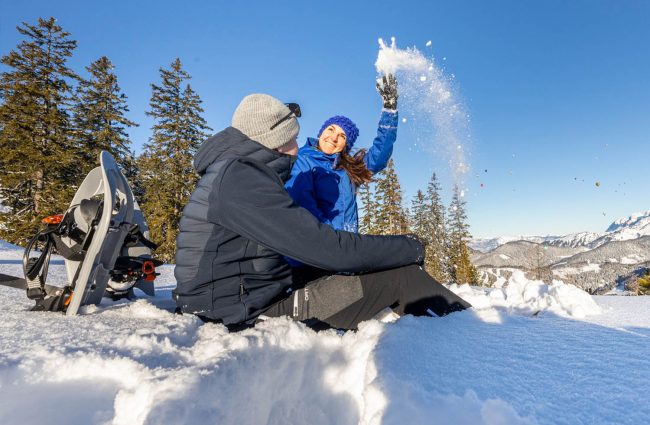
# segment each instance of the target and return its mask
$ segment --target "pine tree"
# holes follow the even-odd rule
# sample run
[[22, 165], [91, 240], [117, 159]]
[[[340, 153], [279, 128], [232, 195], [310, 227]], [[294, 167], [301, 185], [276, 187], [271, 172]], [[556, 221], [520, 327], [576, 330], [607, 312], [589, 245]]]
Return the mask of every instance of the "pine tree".
[[141, 176], [139, 162], [137, 157], [132, 149], [130, 149], [122, 166], [124, 175], [128, 181], [135, 199], [139, 205], [144, 205], [144, 188]]
[[39, 18], [37, 26], [22, 22], [16, 29], [26, 39], [0, 60], [9, 69], [0, 75], [0, 153], [0, 196], [10, 212], [0, 213], [0, 238], [19, 244], [26, 242], [40, 227], [40, 219], [44, 216], [64, 212], [81, 179], [77, 150], [70, 136], [70, 120], [67, 110], [73, 97], [71, 84], [79, 78], [66, 64], [77, 44], [51, 17], [47, 20]]
[[359, 232], [363, 234], [377, 234], [376, 225], [376, 218], [377, 204], [375, 198], [373, 187], [370, 183], [360, 185], [358, 194], [361, 204], [361, 217], [359, 221]]
[[449, 281], [448, 265], [449, 257], [447, 247], [447, 239], [444, 208], [441, 200], [440, 191], [441, 189], [434, 172], [427, 186], [427, 191], [425, 196], [426, 214], [426, 232], [428, 235], [428, 243], [425, 261], [427, 272], [440, 282], [445, 282]]
[[379, 175], [376, 181], [376, 198], [378, 202], [377, 206], [376, 221], [377, 226], [376, 229], [377, 234], [389, 235], [392, 234], [403, 234], [409, 232], [406, 213], [402, 205], [402, 196], [401, 189], [396, 172], [395, 173], [393, 160], [391, 159], [386, 167]]
[[139, 164], [144, 193], [142, 208], [150, 228], [151, 239], [160, 245], [155, 254], [168, 263], [174, 260], [176, 235], [182, 210], [195, 186], [197, 178], [192, 165], [193, 158], [201, 142], [208, 136], [205, 132], [210, 130], [202, 116], [201, 100], [188, 83], [183, 87], [184, 82], [192, 77], [182, 69], [181, 61], [177, 58], [171, 65], [170, 69], [160, 69], [161, 85], [152, 84], [152, 93], [148, 115], [154, 118], [153, 135], [145, 146]]
[[411, 202], [410, 214], [411, 229], [414, 234], [421, 240], [426, 242], [428, 246], [430, 238], [428, 231], [427, 220], [427, 208], [424, 195], [422, 191], [418, 190]]
[[94, 62], [86, 68], [90, 75], [89, 80], [81, 80], [77, 92], [75, 108], [73, 108], [75, 125], [75, 138], [78, 144], [83, 160], [82, 165], [84, 174], [97, 166], [99, 153], [104, 150], [112, 154], [129, 179], [132, 184], [135, 180], [135, 160], [130, 150], [130, 142], [126, 129], [138, 125], [124, 115], [129, 111], [126, 101], [126, 95], [121, 92], [116, 76], [113, 71], [114, 66], [108, 58], [104, 56]]
[[402, 221], [400, 225], [400, 232], [398, 233], [403, 234], [412, 233], [411, 228], [411, 212], [409, 208], [404, 206], [401, 210]]
[[471, 236], [469, 232], [469, 227], [465, 210], [466, 203], [463, 199], [458, 186], [455, 186], [451, 203], [449, 209], [449, 222], [448, 239], [449, 261], [449, 272], [451, 279], [455, 282], [460, 284], [465, 283], [474, 284], [478, 284], [478, 274], [475, 267], [471, 264], [467, 241]]

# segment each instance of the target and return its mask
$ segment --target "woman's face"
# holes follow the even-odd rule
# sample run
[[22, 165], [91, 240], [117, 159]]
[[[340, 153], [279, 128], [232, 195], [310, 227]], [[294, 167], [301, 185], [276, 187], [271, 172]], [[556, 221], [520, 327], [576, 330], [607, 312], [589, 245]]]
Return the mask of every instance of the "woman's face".
[[332, 124], [325, 129], [321, 134], [318, 141], [319, 149], [326, 154], [333, 154], [341, 152], [345, 148], [347, 141], [344, 130], [339, 125]]

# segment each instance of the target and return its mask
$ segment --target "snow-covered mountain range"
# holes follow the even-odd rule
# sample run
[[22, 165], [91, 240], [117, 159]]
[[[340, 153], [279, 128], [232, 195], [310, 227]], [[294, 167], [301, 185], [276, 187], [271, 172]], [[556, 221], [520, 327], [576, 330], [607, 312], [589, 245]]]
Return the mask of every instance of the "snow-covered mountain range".
[[556, 278], [594, 293], [604, 293], [616, 288], [632, 292], [636, 291], [636, 280], [650, 268], [650, 211], [644, 211], [616, 221], [603, 233], [582, 232], [558, 237], [536, 237], [516, 238], [502, 237], [475, 241], [471, 246], [475, 251], [472, 257], [473, 263], [479, 270], [483, 284], [493, 286], [508, 278], [514, 270], [523, 270], [529, 277], [550, 281]]
[[573, 248], [584, 247], [592, 249], [611, 241], [622, 241], [634, 239], [650, 235], [650, 210], [633, 214], [631, 216], [614, 221], [604, 233], [588, 232], [584, 232], [574, 233], [562, 236], [502, 236], [491, 238], [475, 238], [470, 241], [469, 245], [473, 250], [483, 252], [489, 252], [504, 244], [515, 241], [525, 241], [561, 247], [568, 247]]

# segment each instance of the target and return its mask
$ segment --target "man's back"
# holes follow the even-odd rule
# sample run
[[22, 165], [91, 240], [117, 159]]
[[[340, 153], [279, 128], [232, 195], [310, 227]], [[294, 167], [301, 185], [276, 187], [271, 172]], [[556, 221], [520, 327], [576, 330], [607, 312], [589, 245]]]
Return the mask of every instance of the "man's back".
[[[202, 176], [183, 213], [180, 223], [180, 232], [177, 238], [176, 272], [177, 288], [174, 292], [176, 300], [183, 311], [196, 313], [210, 319], [221, 320], [228, 324], [242, 322], [257, 316], [270, 300], [284, 293], [291, 284], [291, 271], [282, 256], [223, 226], [215, 217], [218, 203], [222, 202], [218, 189], [222, 182], [224, 171], [231, 167], [247, 167], [252, 162], [258, 162], [257, 167], [269, 167], [277, 173], [274, 177], [281, 184], [280, 174], [290, 169], [290, 158], [273, 152], [252, 141], [235, 129], [229, 128], [205, 142], [198, 154], [195, 163], [197, 170]], [[264, 283], [265, 291], [252, 290], [257, 281]]]

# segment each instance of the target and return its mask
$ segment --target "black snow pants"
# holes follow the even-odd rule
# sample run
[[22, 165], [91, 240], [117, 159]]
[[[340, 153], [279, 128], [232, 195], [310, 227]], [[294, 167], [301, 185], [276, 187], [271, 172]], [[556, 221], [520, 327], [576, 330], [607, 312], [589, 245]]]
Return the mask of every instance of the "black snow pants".
[[300, 289], [294, 290], [289, 297], [270, 306], [262, 314], [269, 317], [276, 317], [286, 315], [303, 322], [315, 329], [335, 328], [340, 329], [356, 329], [359, 323], [372, 318], [388, 306], [399, 315], [411, 314], [415, 316], [444, 315], [471, 307], [471, 305], [446, 288], [429, 275], [416, 264], [383, 271], [351, 276], [347, 275], [325, 275], [324, 271], [311, 268], [297, 269], [294, 279]]

